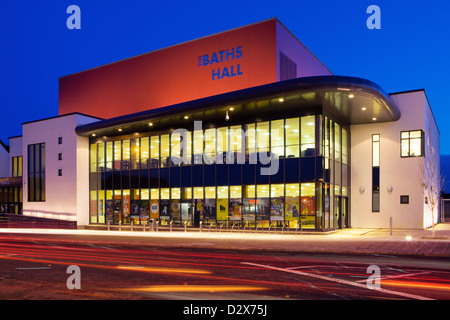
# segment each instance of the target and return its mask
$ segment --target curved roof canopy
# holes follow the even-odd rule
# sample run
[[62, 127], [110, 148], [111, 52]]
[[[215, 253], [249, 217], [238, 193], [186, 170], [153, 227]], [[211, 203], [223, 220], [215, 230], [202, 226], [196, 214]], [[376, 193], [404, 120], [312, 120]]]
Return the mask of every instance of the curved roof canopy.
[[[161, 131], [193, 127], [194, 120], [203, 121], [203, 127], [221, 126], [263, 121], [267, 119], [274, 119], [294, 116], [323, 113], [329, 115], [345, 125], [393, 121], [399, 120], [401, 113], [389, 96], [376, 83], [360, 78], [340, 76], [319, 76], [293, 79], [227, 93], [160, 108], [99, 121], [76, 127], [76, 133], [85, 136], [95, 135], [108, 137], [156, 130]], [[229, 120], [224, 119], [228, 109]]]

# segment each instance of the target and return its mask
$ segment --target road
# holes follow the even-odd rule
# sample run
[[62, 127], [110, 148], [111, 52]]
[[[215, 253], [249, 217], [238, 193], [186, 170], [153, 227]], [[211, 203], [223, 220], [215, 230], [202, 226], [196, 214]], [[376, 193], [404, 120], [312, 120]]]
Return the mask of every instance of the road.
[[[84, 238], [54, 238], [44, 235], [17, 235], [1, 234], [0, 239], [0, 300], [183, 300], [188, 301], [215, 300], [227, 301], [302, 300], [450, 300], [450, 265], [448, 259], [371, 255], [298, 254], [278, 252], [260, 252], [254, 251], [201, 249], [164, 247], [139, 244], [101, 243]], [[78, 266], [77, 270], [71, 272], [68, 266]]]

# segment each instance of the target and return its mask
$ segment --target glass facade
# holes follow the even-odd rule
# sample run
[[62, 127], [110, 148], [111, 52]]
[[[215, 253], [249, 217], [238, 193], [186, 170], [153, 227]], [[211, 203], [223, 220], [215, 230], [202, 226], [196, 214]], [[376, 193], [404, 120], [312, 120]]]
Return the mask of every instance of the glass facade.
[[310, 229], [332, 229], [348, 226], [347, 199], [349, 192], [349, 130], [322, 114], [305, 116], [190, 131], [176, 130], [172, 132], [142, 132], [133, 136], [98, 139], [92, 137], [90, 143], [90, 224], [125, 223], [141, 224], [151, 219], [157, 219], [161, 225], [179, 225], [198, 226], [201, 221], [204, 226], [220, 226], [254, 228], [284, 227]]
[[0, 213], [22, 214], [22, 205], [23, 201], [22, 196], [22, 187], [0, 187]]

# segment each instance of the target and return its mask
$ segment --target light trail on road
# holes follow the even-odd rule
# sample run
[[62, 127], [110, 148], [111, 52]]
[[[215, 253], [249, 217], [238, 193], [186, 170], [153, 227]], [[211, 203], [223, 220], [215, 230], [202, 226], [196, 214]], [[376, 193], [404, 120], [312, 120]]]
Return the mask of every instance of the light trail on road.
[[[216, 299], [220, 291], [220, 297], [233, 299], [233, 294], [251, 294], [252, 299], [267, 297], [287, 299], [367, 299], [392, 299], [394, 291], [399, 299], [432, 299], [434, 295], [439, 298], [450, 299], [449, 290], [450, 273], [446, 272], [417, 268], [383, 267], [385, 261], [394, 258], [378, 257], [361, 257], [357, 259], [342, 257], [306, 255], [302, 254], [294, 255], [276, 253], [272, 255], [265, 252], [225, 251], [215, 252], [210, 249], [165, 248], [140, 245], [135, 246], [94, 242], [87, 240], [69, 241], [35, 237], [27, 238], [1, 236], [0, 241], [0, 263], [13, 267], [1, 269], [7, 282], [3, 280], [0, 292], [12, 287], [11, 283], [15, 276], [26, 277], [29, 284], [48, 287], [45, 294], [62, 294], [75, 299], [84, 295], [80, 292], [64, 290], [64, 268], [70, 265], [76, 265], [83, 269], [83, 289], [87, 297], [122, 299], [131, 297], [132, 293], [143, 299], [160, 299], [162, 293], [169, 295], [182, 292], [195, 294], [200, 293], [208, 294], [207, 299]], [[368, 277], [367, 266], [373, 263], [371, 259], [379, 261], [383, 271], [381, 282], [383, 290], [377, 291], [369, 290], [364, 282]], [[391, 287], [397, 290], [386, 289]], [[54, 276], [58, 272], [58, 277]]]

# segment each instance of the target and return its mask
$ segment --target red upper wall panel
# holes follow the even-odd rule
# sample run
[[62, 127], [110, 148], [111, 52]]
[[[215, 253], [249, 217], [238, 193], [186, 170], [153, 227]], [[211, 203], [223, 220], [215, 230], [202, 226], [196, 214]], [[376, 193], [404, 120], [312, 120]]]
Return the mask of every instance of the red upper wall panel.
[[275, 18], [265, 21], [159, 50], [82, 72], [60, 78], [59, 87], [59, 115], [78, 112], [107, 119], [114, 117], [156, 108], [246, 88], [276, 82], [277, 78], [276, 26], [278, 22]]

